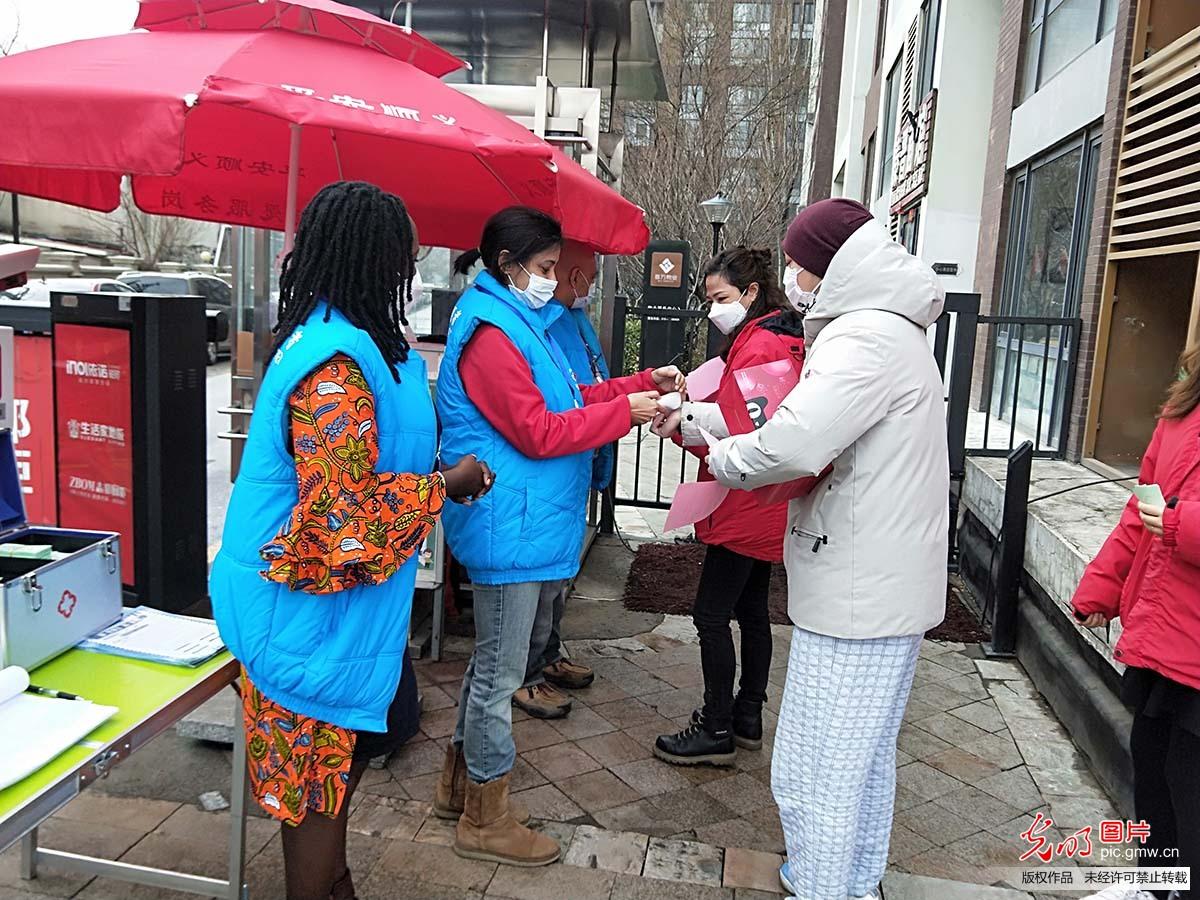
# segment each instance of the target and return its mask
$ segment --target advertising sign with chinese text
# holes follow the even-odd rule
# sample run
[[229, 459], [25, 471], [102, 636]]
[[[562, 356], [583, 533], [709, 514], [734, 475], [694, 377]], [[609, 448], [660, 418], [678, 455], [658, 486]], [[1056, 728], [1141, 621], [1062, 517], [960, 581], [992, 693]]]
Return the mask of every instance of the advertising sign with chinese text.
[[122, 577], [126, 584], [134, 584], [133, 462], [129, 332], [118, 328], [65, 324], [55, 325], [55, 386], [57, 401], [58, 478], [60, 525], [120, 533]]
[[12, 428], [17, 466], [28, 520], [31, 524], [56, 525], [58, 521], [55, 470], [55, 444], [52, 340], [49, 336], [17, 335], [14, 339], [14, 353], [16, 357]]

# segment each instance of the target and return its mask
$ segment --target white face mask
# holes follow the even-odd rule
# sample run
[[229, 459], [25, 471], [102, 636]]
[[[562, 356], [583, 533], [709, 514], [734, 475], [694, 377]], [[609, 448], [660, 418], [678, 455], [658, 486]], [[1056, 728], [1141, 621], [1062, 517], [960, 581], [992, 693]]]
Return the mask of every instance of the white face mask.
[[745, 291], [736, 301], [720, 303], [712, 303], [708, 312], [708, 317], [715, 327], [724, 334], [728, 335], [745, 319], [748, 311], [741, 301], [745, 295]]
[[524, 302], [532, 309], [539, 309], [547, 305], [553, 298], [554, 293], [557, 288], [557, 281], [529, 272], [522, 264], [521, 268], [527, 273], [529, 279], [527, 287], [519, 290], [512, 281], [510, 275], [510, 289], [512, 293]]
[[784, 289], [787, 298], [796, 311], [803, 314], [808, 312], [815, 303], [817, 298], [816, 290], [806, 291], [799, 287], [797, 279], [799, 274], [804, 270], [800, 266], [793, 264], [786, 268], [784, 280]]
[[574, 279], [571, 283], [572, 291], [574, 295], [574, 300], [571, 307], [573, 309], [586, 309], [590, 304], [594, 298], [595, 292], [595, 282], [589, 282], [587, 292], [582, 295], [575, 293], [576, 289]]

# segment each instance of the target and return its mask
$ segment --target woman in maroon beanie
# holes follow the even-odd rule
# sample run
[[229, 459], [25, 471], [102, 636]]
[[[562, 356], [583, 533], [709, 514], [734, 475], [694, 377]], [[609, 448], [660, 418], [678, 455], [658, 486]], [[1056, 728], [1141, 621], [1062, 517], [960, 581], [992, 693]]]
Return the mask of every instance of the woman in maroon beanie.
[[794, 307], [805, 311], [806, 358], [800, 382], [759, 430], [720, 441], [710, 452], [709, 467], [718, 482], [736, 489], [751, 489], [831, 472], [808, 495], [791, 501], [784, 554], [788, 572], [790, 618], [795, 625], [773, 755], [772, 786], [779, 807], [789, 855], [780, 877], [792, 893], [807, 900], [875, 899], [887, 862], [894, 802], [896, 742], [924, 632], [944, 618], [949, 486], [942, 382], [924, 332], [941, 314], [944, 295], [932, 270], [899, 246], [861, 204], [837, 198], [813, 204], [797, 215], [782, 244], [788, 261], [784, 288]]

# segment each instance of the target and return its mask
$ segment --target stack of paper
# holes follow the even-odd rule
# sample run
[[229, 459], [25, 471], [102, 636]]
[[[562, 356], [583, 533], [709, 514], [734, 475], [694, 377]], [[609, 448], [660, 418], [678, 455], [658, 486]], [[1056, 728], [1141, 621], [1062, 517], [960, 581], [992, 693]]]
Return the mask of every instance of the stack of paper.
[[121, 620], [78, 645], [81, 649], [155, 662], [192, 667], [202, 664], [222, 651], [224, 647], [214, 621], [171, 614], [145, 607], [125, 611]]
[[0, 547], [0, 558], [11, 558], [35, 560], [52, 560], [54, 556], [53, 546], [47, 545], [38, 545], [14, 543], [2, 543]]
[[26, 670], [16, 667], [0, 669], [0, 722], [4, 723], [5, 733], [14, 737], [0, 756], [0, 790], [30, 775], [76, 744], [118, 711], [115, 707], [101, 706], [85, 700], [70, 700], [25, 694], [30, 682]]

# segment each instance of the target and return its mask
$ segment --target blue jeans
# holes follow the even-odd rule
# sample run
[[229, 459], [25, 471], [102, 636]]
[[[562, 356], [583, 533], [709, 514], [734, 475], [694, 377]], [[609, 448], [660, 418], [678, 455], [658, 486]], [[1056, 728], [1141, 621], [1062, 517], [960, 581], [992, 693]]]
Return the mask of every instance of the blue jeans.
[[551, 603], [555, 593], [562, 590], [562, 581], [492, 585], [476, 585], [474, 590], [475, 648], [464, 676], [460, 697], [458, 719], [453, 742], [462, 746], [470, 779], [477, 783], [488, 782], [507, 774], [515, 763], [515, 747], [512, 734], [511, 701], [526, 675], [535, 620], [544, 597]]
[[[522, 687], [531, 687], [545, 682], [544, 669], [562, 659], [560, 629], [565, 606], [568, 581], [545, 583], [539, 602], [530, 642], [527, 669]], [[556, 584], [558, 589], [551, 590]]]

